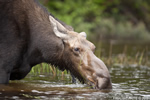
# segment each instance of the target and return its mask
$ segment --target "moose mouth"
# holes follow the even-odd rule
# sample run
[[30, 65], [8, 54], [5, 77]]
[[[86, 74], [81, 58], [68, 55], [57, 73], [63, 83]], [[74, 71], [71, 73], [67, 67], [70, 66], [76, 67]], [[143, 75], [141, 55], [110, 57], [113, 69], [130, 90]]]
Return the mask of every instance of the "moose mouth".
[[[85, 75], [84, 76], [82, 72], [82, 74], [77, 73], [79, 74], [75, 73], [75, 71], [71, 74], [74, 76], [75, 74], [75, 76], [82, 84], [85, 83], [91, 87], [92, 89], [96, 89], [100, 90], [105, 89], [112, 89], [112, 86], [110, 77], [108, 77], [97, 75], [94, 73], [93, 76]], [[72, 81], [74, 81], [73, 79]]]

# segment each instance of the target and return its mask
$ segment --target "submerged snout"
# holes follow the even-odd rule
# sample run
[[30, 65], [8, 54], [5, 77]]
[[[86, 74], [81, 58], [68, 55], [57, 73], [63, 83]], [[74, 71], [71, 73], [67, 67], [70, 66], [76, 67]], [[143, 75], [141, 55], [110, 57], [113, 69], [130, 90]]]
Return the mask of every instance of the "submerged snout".
[[[89, 84], [94, 88], [97, 89], [112, 89], [112, 86], [109, 72], [106, 66], [103, 62], [103, 61], [98, 58], [92, 53], [91, 55], [90, 53], [90, 59], [89, 61], [91, 62], [88, 62], [88, 66], [86, 67], [88, 67], [86, 71], [84, 72], [87, 72], [85, 76], [86, 76], [88, 83]], [[92, 70], [89, 70], [90, 69]]]

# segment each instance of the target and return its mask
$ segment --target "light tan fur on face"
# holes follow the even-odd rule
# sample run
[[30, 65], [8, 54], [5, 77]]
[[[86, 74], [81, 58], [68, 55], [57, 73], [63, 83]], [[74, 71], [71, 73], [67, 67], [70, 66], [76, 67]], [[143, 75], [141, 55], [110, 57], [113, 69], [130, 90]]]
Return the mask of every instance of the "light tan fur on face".
[[91, 66], [91, 58], [89, 53], [93, 53], [94, 49], [95, 51], [95, 46], [85, 38], [80, 35], [78, 35], [80, 34], [72, 31], [71, 30], [68, 34], [74, 35], [73, 36], [73, 37], [74, 38], [68, 39], [67, 43], [70, 45], [70, 49], [75, 48], [79, 48], [80, 50], [80, 52], [78, 56], [80, 58], [80, 62], [79, 66], [80, 66], [81, 73], [83, 73], [86, 75], [83, 75], [91, 80], [93, 79], [88, 78], [93, 74], [93, 70]]

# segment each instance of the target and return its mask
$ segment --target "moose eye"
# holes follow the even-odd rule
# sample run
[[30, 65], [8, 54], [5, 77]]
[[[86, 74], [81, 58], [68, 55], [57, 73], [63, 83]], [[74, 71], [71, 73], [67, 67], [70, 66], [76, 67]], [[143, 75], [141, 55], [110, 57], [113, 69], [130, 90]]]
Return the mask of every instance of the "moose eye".
[[74, 51], [78, 52], [78, 51], [81, 49], [77, 47], [73, 49], [75, 50]]

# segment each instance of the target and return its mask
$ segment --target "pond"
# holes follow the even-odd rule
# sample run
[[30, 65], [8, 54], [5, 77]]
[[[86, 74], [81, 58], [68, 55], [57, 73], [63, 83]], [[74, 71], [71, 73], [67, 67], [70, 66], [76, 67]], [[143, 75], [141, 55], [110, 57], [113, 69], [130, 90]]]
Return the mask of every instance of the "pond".
[[[47, 100], [45, 99], [56, 100], [107, 100], [124, 100], [128, 99], [141, 100], [143, 99], [148, 100], [150, 99], [150, 66], [148, 65], [142, 64], [140, 65], [134, 62], [129, 64], [126, 61], [126, 64], [118, 63], [113, 63], [112, 65], [108, 65], [111, 76], [113, 88], [112, 90], [95, 90], [89, 88], [87, 84], [82, 84], [78, 81], [75, 85], [71, 82], [71, 78], [69, 74], [57, 74], [55, 75], [51, 73], [45, 73], [35, 74], [37, 75], [30, 73], [25, 79], [18, 81], [11, 81], [9, 85], [0, 85], [0, 99], [5, 99], [9, 100], [17, 99], [21, 100], [26, 99], [34, 100], [38, 99], [42, 99]], [[140, 48], [136, 51], [142, 51], [142, 48], [148, 47], [149, 46], [147, 45], [141, 45], [141, 48], [139, 46], [140, 45], [136, 46], [134, 44], [133, 48], [129, 48], [127, 51], [128, 53], [128, 50], [132, 50], [128, 54], [133, 56], [135, 52], [135, 48]], [[114, 55], [121, 54], [119, 53], [123, 51], [124, 44], [123, 46], [119, 48], [122, 50], [118, 51], [119, 47], [117, 48], [118, 45], [113, 45], [112, 56], [113, 59]], [[149, 47], [147, 54], [149, 60], [149, 58], [150, 52]], [[109, 49], [109, 45], [108, 47], [103, 46], [103, 49]], [[105, 50], [100, 51], [104, 52]], [[105, 52], [106, 55], [108, 53], [106, 52]], [[130, 47], [131, 45], [127, 46]], [[117, 50], [114, 49], [116, 48]]]

